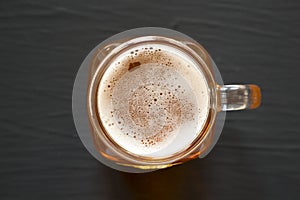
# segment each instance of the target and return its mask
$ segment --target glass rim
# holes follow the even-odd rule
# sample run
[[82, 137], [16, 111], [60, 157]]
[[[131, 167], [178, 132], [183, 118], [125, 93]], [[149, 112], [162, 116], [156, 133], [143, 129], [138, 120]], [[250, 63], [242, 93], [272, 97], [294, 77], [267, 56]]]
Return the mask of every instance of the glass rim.
[[[216, 87], [217, 85], [211, 71], [201, 56], [186, 44], [179, 39], [183, 40], [189, 37], [182, 34], [181, 38], [172, 39], [172, 36], [162, 36], [158, 33], [157, 35], [142, 36], [138, 37], [134, 36], [134, 39], [128, 39], [119, 44], [112, 51], [107, 54], [105, 58], [97, 67], [97, 69], [91, 78], [91, 82], [88, 88], [87, 107], [90, 124], [94, 130], [94, 133], [107, 145], [116, 153], [125, 159], [136, 164], [153, 165], [161, 165], [171, 163], [181, 159], [187, 156], [196, 150], [208, 134], [211, 128], [213, 127], [217, 112], [216, 107], [217, 102], [216, 93]], [[159, 38], [168, 43], [173, 45], [177, 44], [180, 49], [185, 51], [188, 55], [192, 56], [205, 76], [210, 96], [209, 101], [210, 106], [205, 124], [201, 131], [198, 135], [188, 147], [167, 157], [159, 158], [155, 158], [133, 154], [117, 144], [117, 143], [110, 138], [101, 121], [97, 107], [97, 93], [99, 84], [104, 73], [109, 66], [109, 62], [114, 59], [112, 57], [116, 56], [126, 48], [131, 48], [133, 44], [132, 43], [140, 42], [144, 43], [148, 40], [157, 42]], [[193, 44], [202, 47], [200, 44], [193, 40], [192, 39]], [[123, 36], [128, 36], [128, 31], [120, 33], [126, 34]], [[205, 51], [206, 55], [211, 59], [208, 53]], [[111, 38], [106, 39], [110, 40]]]

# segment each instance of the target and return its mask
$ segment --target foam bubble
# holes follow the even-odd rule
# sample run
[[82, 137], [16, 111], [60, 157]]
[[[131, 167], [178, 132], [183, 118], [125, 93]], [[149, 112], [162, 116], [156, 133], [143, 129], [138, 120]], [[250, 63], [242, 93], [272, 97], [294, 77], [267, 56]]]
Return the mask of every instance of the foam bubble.
[[202, 73], [188, 57], [174, 48], [158, 44], [156, 45], [146, 45], [129, 50], [118, 57], [111, 65], [104, 75], [100, 84], [98, 95], [98, 102], [99, 112], [104, 126], [112, 139], [125, 149], [135, 154], [142, 155], [163, 157], [183, 149], [191, 143], [203, 127], [208, 111], [208, 92], [206, 83]]

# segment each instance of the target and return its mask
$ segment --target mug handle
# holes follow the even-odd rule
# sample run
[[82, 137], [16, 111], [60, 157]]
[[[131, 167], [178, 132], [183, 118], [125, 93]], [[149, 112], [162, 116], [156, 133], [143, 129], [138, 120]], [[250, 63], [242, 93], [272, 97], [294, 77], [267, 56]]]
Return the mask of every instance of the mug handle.
[[259, 87], [259, 86], [252, 84], [248, 84], [244, 85], [219, 85], [217, 86], [218, 102], [218, 111], [231, 111], [249, 109], [254, 109], [258, 107], [261, 103], [261, 91]]

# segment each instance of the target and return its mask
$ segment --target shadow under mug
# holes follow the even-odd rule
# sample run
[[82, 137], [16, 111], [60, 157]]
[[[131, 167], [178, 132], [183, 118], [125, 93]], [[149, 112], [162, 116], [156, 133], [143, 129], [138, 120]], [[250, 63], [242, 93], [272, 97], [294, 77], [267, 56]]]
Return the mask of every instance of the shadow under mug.
[[[224, 85], [219, 71], [214, 62], [207, 52], [201, 45], [191, 38], [179, 32], [163, 28], [147, 27], [134, 29], [122, 32], [107, 39], [94, 48], [84, 60], [79, 70], [74, 83], [72, 102], [73, 108], [73, 116], [76, 128], [81, 140], [87, 149], [97, 160], [110, 167], [121, 171], [137, 173], [147, 172], [176, 165], [198, 157], [202, 158], [207, 155], [216, 143], [222, 131], [225, 119], [225, 111], [228, 111], [257, 108], [260, 104], [261, 98], [260, 88], [254, 84], [242, 85]], [[131, 152], [123, 147], [118, 143], [117, 139], [112, 137], [104, 123], [99, 110], [99, 97], [99, 86], [104, 75], [111, 66], [112, 61], [126, 51], [138, 46], [144, 46], [151, 44], [156, 44], [169, 46], [188, 55], [198, 69], [203, 75], [207, 87], [208, 103], [207, 107], [208, 111], [203, 124], [194, 139], [187, 145], [176, 152], [163, 156], [147, 156], [147, 154], [141, 155]], [[150, 59], [139, 62], [140, 57], [136, 56], [135, 61], [130, 63], [148, 64], [154, 61], [148, 60]], [[124, 102], [129, 100], [124, 98]]]

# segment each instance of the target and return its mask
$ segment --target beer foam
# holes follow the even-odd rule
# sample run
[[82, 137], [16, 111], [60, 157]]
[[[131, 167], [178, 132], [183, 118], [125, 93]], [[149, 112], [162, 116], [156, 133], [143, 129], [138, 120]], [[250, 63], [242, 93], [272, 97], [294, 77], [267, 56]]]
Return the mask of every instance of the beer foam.
[[205, 123], [208, 114], [209, 98], [206, 80], [201, 71], [192, 60], [189, 56], [175, 48], [161, 44], [146, 44], [132, 48], [124, 52], [112, 61], [101, 80], [98, 91], [98, 110], [104, 126], [111, 139], [115, 141], [121, 147], [134, 154], [145, 156], [164, 157], [185, 149], [200, 133]]

